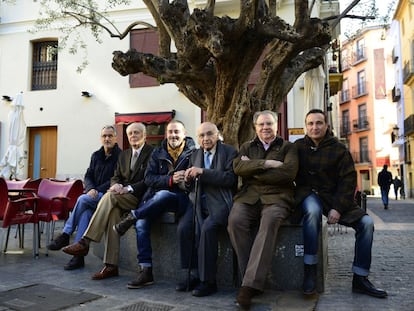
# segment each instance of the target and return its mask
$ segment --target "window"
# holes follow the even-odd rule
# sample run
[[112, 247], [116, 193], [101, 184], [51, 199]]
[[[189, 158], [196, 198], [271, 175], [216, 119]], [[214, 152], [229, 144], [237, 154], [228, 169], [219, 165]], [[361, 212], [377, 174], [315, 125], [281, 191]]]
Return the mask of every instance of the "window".
[[365, 72], [364, 70], [357, 73], [357, 82], [358, 80], [357, 89], [357, 96], [359, 96], [365, 94], [366, 94], [366, 81]]
[[165, 136], [166, 125], [175, 117], [176, 110], [171, 110], [173, 111], [161, 112], [135, 113], [127, 113], [123, 114], [119, 113], [115, 113], [115, 122], [118, 134], [117, 139], [118, 146], [122, 149], [127, 149], [129, 146], [128, 138], [125, 132], [128, 125], [133, 122], [141, 122], [145, 124], [147, 133], [146, 142], [151, 145], [156, 147], [160, 145]]
[[369, 158], [368, 141], [368, 137], [362, 137], [359, 142], [360, 144], [360, 163], [365, 163], [369, 162]]
[[343, 80], [343, 84], [341, 94], [341, 103], [344, 103], [350, 101], [349, 82], [347, 78]]
[[342, 113], [342, 122], [341, 131], [341, 135], [340, 135], [342, 138], [347, 136], [350, 132], [350, 117], [349, 110], [344, 110]]
[[365, 103], [358, 106], [358, 129], [364, 129], [368, 127], [367, 109], [366, 105]]
[[32, 74], [32, 90], [39, 90], [56, 89], [57, 85], [57, 75], [58, 45], [58, 41], [43, 41], [39, 42], [33, 42]]
[[[139, 29], [131, 31], [130, 36], [130, 45], [131, 49], [135, 48], [138, 52], [149, 53], [156, 55], [158, 55], [159, 44], [158, 33], [156, 30], [150, 29]], [[159, 82], [155, 78], [145, 75], [141, 72], [139, 73], [130, 75], [129, 80], [130, 86], [131, 88], [140, 87], [159, 86]]]
[[364, 39], [361, 39], [356, 42], [356, 61], [358, 61], [364, 59], [365, 59], [365, 44]]

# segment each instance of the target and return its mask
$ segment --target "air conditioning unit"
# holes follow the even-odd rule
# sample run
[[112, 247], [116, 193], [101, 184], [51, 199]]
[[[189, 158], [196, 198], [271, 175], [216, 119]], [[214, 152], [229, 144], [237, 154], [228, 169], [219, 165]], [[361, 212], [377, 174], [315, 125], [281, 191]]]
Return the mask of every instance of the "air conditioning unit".
[[396, 88], [395, 91], [395, 95], [396, 97], [400, 97], [401, 95], [401, 90], [398, 88]]

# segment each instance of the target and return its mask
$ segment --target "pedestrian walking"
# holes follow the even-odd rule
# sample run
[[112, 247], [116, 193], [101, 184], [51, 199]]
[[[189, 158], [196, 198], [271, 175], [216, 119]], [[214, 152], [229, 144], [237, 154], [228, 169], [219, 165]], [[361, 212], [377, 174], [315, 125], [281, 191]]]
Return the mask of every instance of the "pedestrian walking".
[[379, 174], [378, 175], [378, 184], [380, 187], [381, 192], [381, 196], [384, 207], [384, 209], [388, 209], [389, 199], [389, 193], [390, 187], [393, 182], [392, 175], [387, 169], [388, 169], [388, 165], [384, 164], [383, 168]]

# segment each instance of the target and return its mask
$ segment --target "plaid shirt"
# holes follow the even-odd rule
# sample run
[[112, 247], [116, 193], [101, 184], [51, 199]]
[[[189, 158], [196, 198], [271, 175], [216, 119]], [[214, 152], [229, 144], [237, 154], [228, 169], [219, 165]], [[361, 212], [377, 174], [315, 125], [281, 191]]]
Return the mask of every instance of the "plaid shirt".
[[294, 142], [298, 148], [299, 162], [299, 168], [296, 180], [296, 185], [295, 200], [298, 207], [304, 199], [312, 193], [317, 194], [321, 200], [323, 205], [323, 212], [326, 216], [330, 209], [335, 209], [341, 214], [340, 223], [352, 223], [361, 218], [365, 213], [355, 202], [354, 197], [356, 186], [356, 173], [353, 160], [348, 149], [333, 136], [326, 135], [319, 145], [315, 146], [312, 140], [307, 136]]

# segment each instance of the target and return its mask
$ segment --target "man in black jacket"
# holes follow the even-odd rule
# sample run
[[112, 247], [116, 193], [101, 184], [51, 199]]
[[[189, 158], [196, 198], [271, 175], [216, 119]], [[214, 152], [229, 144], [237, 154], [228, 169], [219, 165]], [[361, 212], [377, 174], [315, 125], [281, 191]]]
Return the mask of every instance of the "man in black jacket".
[[313, 109], [308, 112], [305, 119], [306, 133], [305, 137], [296, 141], [294, 145], [298, 146], [299, 168], [296, 180], [296, 189], [295, 198], [298, 207], [303, 214], [304, 264], [304, 275], [303, 290], [305, 295], [315, 294], [316, 288], [318, 238], [321, 227], [322, 215], [326, 215], [328, 224], [334, 224], [338, 223], [353, 228], [356, 233], [355, 252], [352, 268], [353, 274], [352, 288], [354, 292], [365, 294], [380, 298], [384, 298], [388, 295], [384, 290], [376, 288], [368, 279], [371, 262], [371, 252], [373, 240], [374, 226], [372, 218], [355, 203], [354, 196], [356, 185], [356, 173], [353, 160], [347, 148], [329, 133], [326, 115], [320, 109]]
[[[116, 128], [112, 125], [105, 125], [101, 131], [101, 139], [102, 147], [93, 153], [91, 157], [90, 164], [86, 172], [84, 180], [85, 188], [85, 193], [80, 196], [77, 201], [75, 206], [66, 222], [62, 233], [48, 245], [48, 250], [59, 250], [69, 244], [70, 237], [77, 228], [77, 231], [74, 242], [78, 242], [82, 237], [88, 226], [91, 218], [100, 200], [110, 186], [110, 180], [113, 175], [119, 155], [122, 151], [116, 143]], [[64, 270], [71, 270], [80, 268], [84, 266], [84, 256], [73, 256], [71, 260], [64, 266]]]
[[[237, 177], [233, 171], [233, 160], [237, 156], [237, 152], [234, 147], [223, 143], [219, 140], [219, 132], [216, 125], [209, 122], [205, 122], [200, 125], [197, 132], [198, 140], [200, 147], [191, 155], [189, 167], [186, 171], [185, 178], [191, 191], [189, 196], [196, 213], [196, 231], [194, 236], [196, 237], [197, 252], [192, 253], [198, 262], [199, 280], [196, 275], [191, 278], [189, 284], [185, 282], [177, 284], [176, 291], [192, 290], [192, 295], [198, 297], [211, 295], [217, 291], [216, 279], [218, 251], [218, 231], [226, 228], [228, 216], [233, 203], [232, 198], [237, 186]], [[188, 265], [182, 268], [189, 269]], [[197, 182], [197, 189], [195, 186]]]
[[123, 214], [135, 208], [136, 208], [147, 188], [144, 182], [144, 174], [153, 149], [150, 145], [146, 144], [146, 129], [143, 123], [133, 123], [127, 126], [126, 131], [131, 148], [124, 151], [119, 155], [117, 166], [114, 174], [111, 180], [111, 186], [106, 194], [102, 197], [86, 231], [83, 236], [78, 242], [63, 248], [63, 252], [76, 256], [86, 256], [89, 251], [89, 245], [91, 241], [99, 242], [105, 233], [106, 237], [103, 269], [92, 276], [92, 280], [99, 280], [111, 277], [118, 276], [118, 266], [120, 242], [119, 236], [112, 229], [113, 225], [119, 222]]
[[380, 186], [381, 194], [382, 201], [384, 205], [384, 209], [388, 209], [389, 199], [389, 195], [390, 187], [393, 182], [392, 175], [388, 170], [388, 165], [384, 164], [386, 165], [383, 165], [383, 169], [379, 172], [378, 177], [378, 185]]

